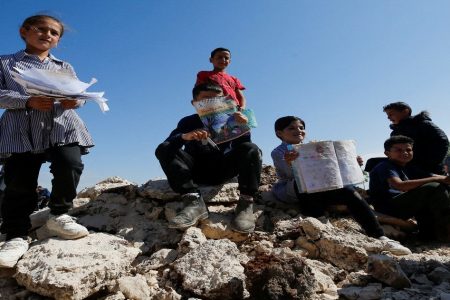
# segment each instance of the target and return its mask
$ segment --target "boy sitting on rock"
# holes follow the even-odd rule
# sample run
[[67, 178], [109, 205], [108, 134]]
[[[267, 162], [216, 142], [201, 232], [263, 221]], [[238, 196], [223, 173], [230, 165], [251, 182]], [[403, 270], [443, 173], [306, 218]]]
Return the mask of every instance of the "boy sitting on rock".
[[431, 240], [439, 240], [445, 242], [450, 242], [450, 203], [449, 190], [450, 176], [437, 175], [426, 172], [419, 169], [416, 166], [408, 164], [413, 160], [413, 146], [414, 142], [410, 137], [401, 136], [394, 136], [385, 141], [384, 145], [385, 153], [388, 159], [378, 164], [370, 173], [370, 194], [376, 210], [386, 214], [405, 219], [414, 217], [418, 221], [419, 233], [424, 239]]
[[[248, 233], [253, 231], [255, 227], [255, 219], [253, 215], [253, 201], [259, 185], [262, 161], [260, 149], [251, 142], [250, 135], [245, 135], [230, 141], [222, 143], [217, 146], [205, 142], [209, 134], [197, 113], [189, 116], [182, 118], [166, 140], [157, 147], [155, 154], [159, 161], [171, 187], [175, 192], [180, 193], [185, 206], [169, 223], [169, 228], [185, 229], [208, 217], [208, 211], [198, 188], [198, 184], [204, 184], [215, 185], [220, 184], [238, 175], [238, 180], [240, 195], [239, 201], [235, 210], [235, 217], [233, 223], [233, 229], [239, 232]], [[193, 98], [191, 102], [222, 96], [222, 89], [218, 85], [206, 83], [193, 88]], [[242, 119], [245, 123], [246, 118], [242, 115]], [[242, 114], [238, 112], [234, 114]]]

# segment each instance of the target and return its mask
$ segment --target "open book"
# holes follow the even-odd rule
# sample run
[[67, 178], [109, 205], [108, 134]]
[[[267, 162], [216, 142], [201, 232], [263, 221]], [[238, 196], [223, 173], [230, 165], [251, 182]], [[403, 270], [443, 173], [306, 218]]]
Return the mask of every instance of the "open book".
[[256, 121], [252, 110], [245, 109], [241, 112], [248, 118], [248, 123], [239, 123], [235, 121], [234, 113], [237, 112], [237, 107], [235, 101], [225, 96], [221, 97], [216, 97], [192, 102], [201, 120], [210, 134], [211, 139], [217, 144], [229, 141], [237, 138], [249, 132], [251, 128], [256, 127]]
[[355, 143], [353, 140], [341, 140], [339, 141], [328, 141], [312, 142], [305, 144], [294, 145], [292, 146], [299, 154], [298, 158], [292, 162], [292, 166], [295, 179], [300, 192], [312, 193], [342, 188], [347, 185], [360, 183], [364, 181], [364, 177], [361, 169], [357, 162], [357, 157]]

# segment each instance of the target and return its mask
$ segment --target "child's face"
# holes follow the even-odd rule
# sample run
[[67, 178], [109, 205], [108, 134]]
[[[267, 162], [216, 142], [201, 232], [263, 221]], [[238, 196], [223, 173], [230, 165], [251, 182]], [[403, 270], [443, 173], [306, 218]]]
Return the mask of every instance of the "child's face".
[[223, 92], [209, 91], [202, 91], [197, 95], [196, 99], [195, 99], [190, 102], [201, 101], [199, 100], [209, 99], [211, 98], [223, 96]]
[[306, 133], [305, 129], [303, 125], [300, 121], [297, 120], [292, 122], [287, 127], [282, 130], [277, 130], [276, 133], [279, 138], [283, 141], [289, 144], [298, 144], [302, 143], [306, 134]]
[[231, 55], [229, 52], [225, 51], [220, 51], [216, 53], [215, 53], [213, 57], [210, 58], [210, 61], [213, 65], [215, 70], [223, 70], [230, 64], [231, 60]]
[[395, 144], [391, 147], [389, 151], [385, 151], [385, 155], [389, 158], [388, 159], [400, 165], [405, 165], [412, 160], [413, 156], [413, 149], [412, 145], [407, 143], [402, 143], [404, 144]]
[[39, 23], [32, 25], [28, 28], [22, 27], [20, 29], [20, 33], [26, 44], [27, 52], [32, 52], [29, 54], [35, 54], [41, 52], [47, 51], [55, 47], [59, 41], [62, 29], [59, 23], [51, 19], [42, 19]]
[[386, 113], [388, 118], [392, 123], [393, 124], [397, 124], [401, 121], [409, 117], [409, 110], [407, 109], [405, 109], [401, 111], [393, 109], [386, 109]]

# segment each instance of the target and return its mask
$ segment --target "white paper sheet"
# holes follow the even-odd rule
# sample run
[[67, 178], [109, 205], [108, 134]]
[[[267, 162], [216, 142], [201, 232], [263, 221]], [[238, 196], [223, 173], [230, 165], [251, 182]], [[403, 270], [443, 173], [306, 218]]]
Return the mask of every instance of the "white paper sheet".
[[25, 70], [14, 68], [16, 72], [12, 72], [13, 79], [22, 86], [29, 95], [35, 95], [48, 96], [58, 98], [65, 98], [69, 100], [91, 100], [95, 101], [103, 112], [108, 111], [107, 99], [103, 97], [104, 92], [86, 92], [86, 89], [98, 81], [93, 77], [89, 83], [87, 83], [80, 81], [71, 74], [67, 72], [63, 71], [47, 70], [32, 68]]

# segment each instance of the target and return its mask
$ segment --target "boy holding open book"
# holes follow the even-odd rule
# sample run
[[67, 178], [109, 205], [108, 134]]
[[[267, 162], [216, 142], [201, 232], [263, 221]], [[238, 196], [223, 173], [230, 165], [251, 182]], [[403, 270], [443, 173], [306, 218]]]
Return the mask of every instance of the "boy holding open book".
[[390, 252], [395, 255], [403, 255], [410, 254], [411, 251], [397, 242], [386, 237], [374, 214], [364, 199], [360, 196], [352, 185], [348, 185], [342, 188], [325, 191], [310, 193], [301, 192], [294, 178], [292, 167], [292, 162], [300, 155], [297, 151], [292, 149], [292, 145], [297, 145], [302, 144], [306, 134], [305, 127], [305, 122], [300, 118], [293, 116], [285, 116], [275, 121], [275, 131], [276, 135], [282, 142], [279, 146], [274, 149], [271, 154], [278, 177], [278, 182], [274, 184], [272, 191], [278, 200], [285, 202], [294, 202], [299, 203], [302, 213], [309, 216], [318, 217], [323, 215], [325, 208], [330, 205], [341, 204], [346, 204], [352, 215], [365, 231], [367, 235], [384, 241], [385, 250]]
[[[185, 229], [208, 217], [208, 211], [198, 188], [198, 184], [220, 184], [238, 175], [240, 196], [238, 204], [235, 210], [235, 217], [233, 223], [233, 230], [245, 233], [253, 232], [255, 225], [255, 219], [253, 215], [253, 198], [258, 190], [261, 170], [261, 153], [259, 148], [251, 142], [250, 135], [244, 134], [232, 139], [216, 144], [211, 140], [212, 136], [203, 122], [200, 115], [196, 113], [180, 120], [177, 126], [165, 141], [158, 146], [155, 153], [167, 177], [170, 186], [175, 192], [180, 193], [185, 205], [184, 209], [169, 221], [169, 228]], [[194, 87], [192, 104], [196, 105], [199, 101], [214, 101], [223, 94], [220, 86], [213, 84], [201, 84]], [[233, 119], [242, 119], [242, 122], [248, 122], [241, 112], [236, 112]], [[237, 114], [244, 118], [235, 118]]]

